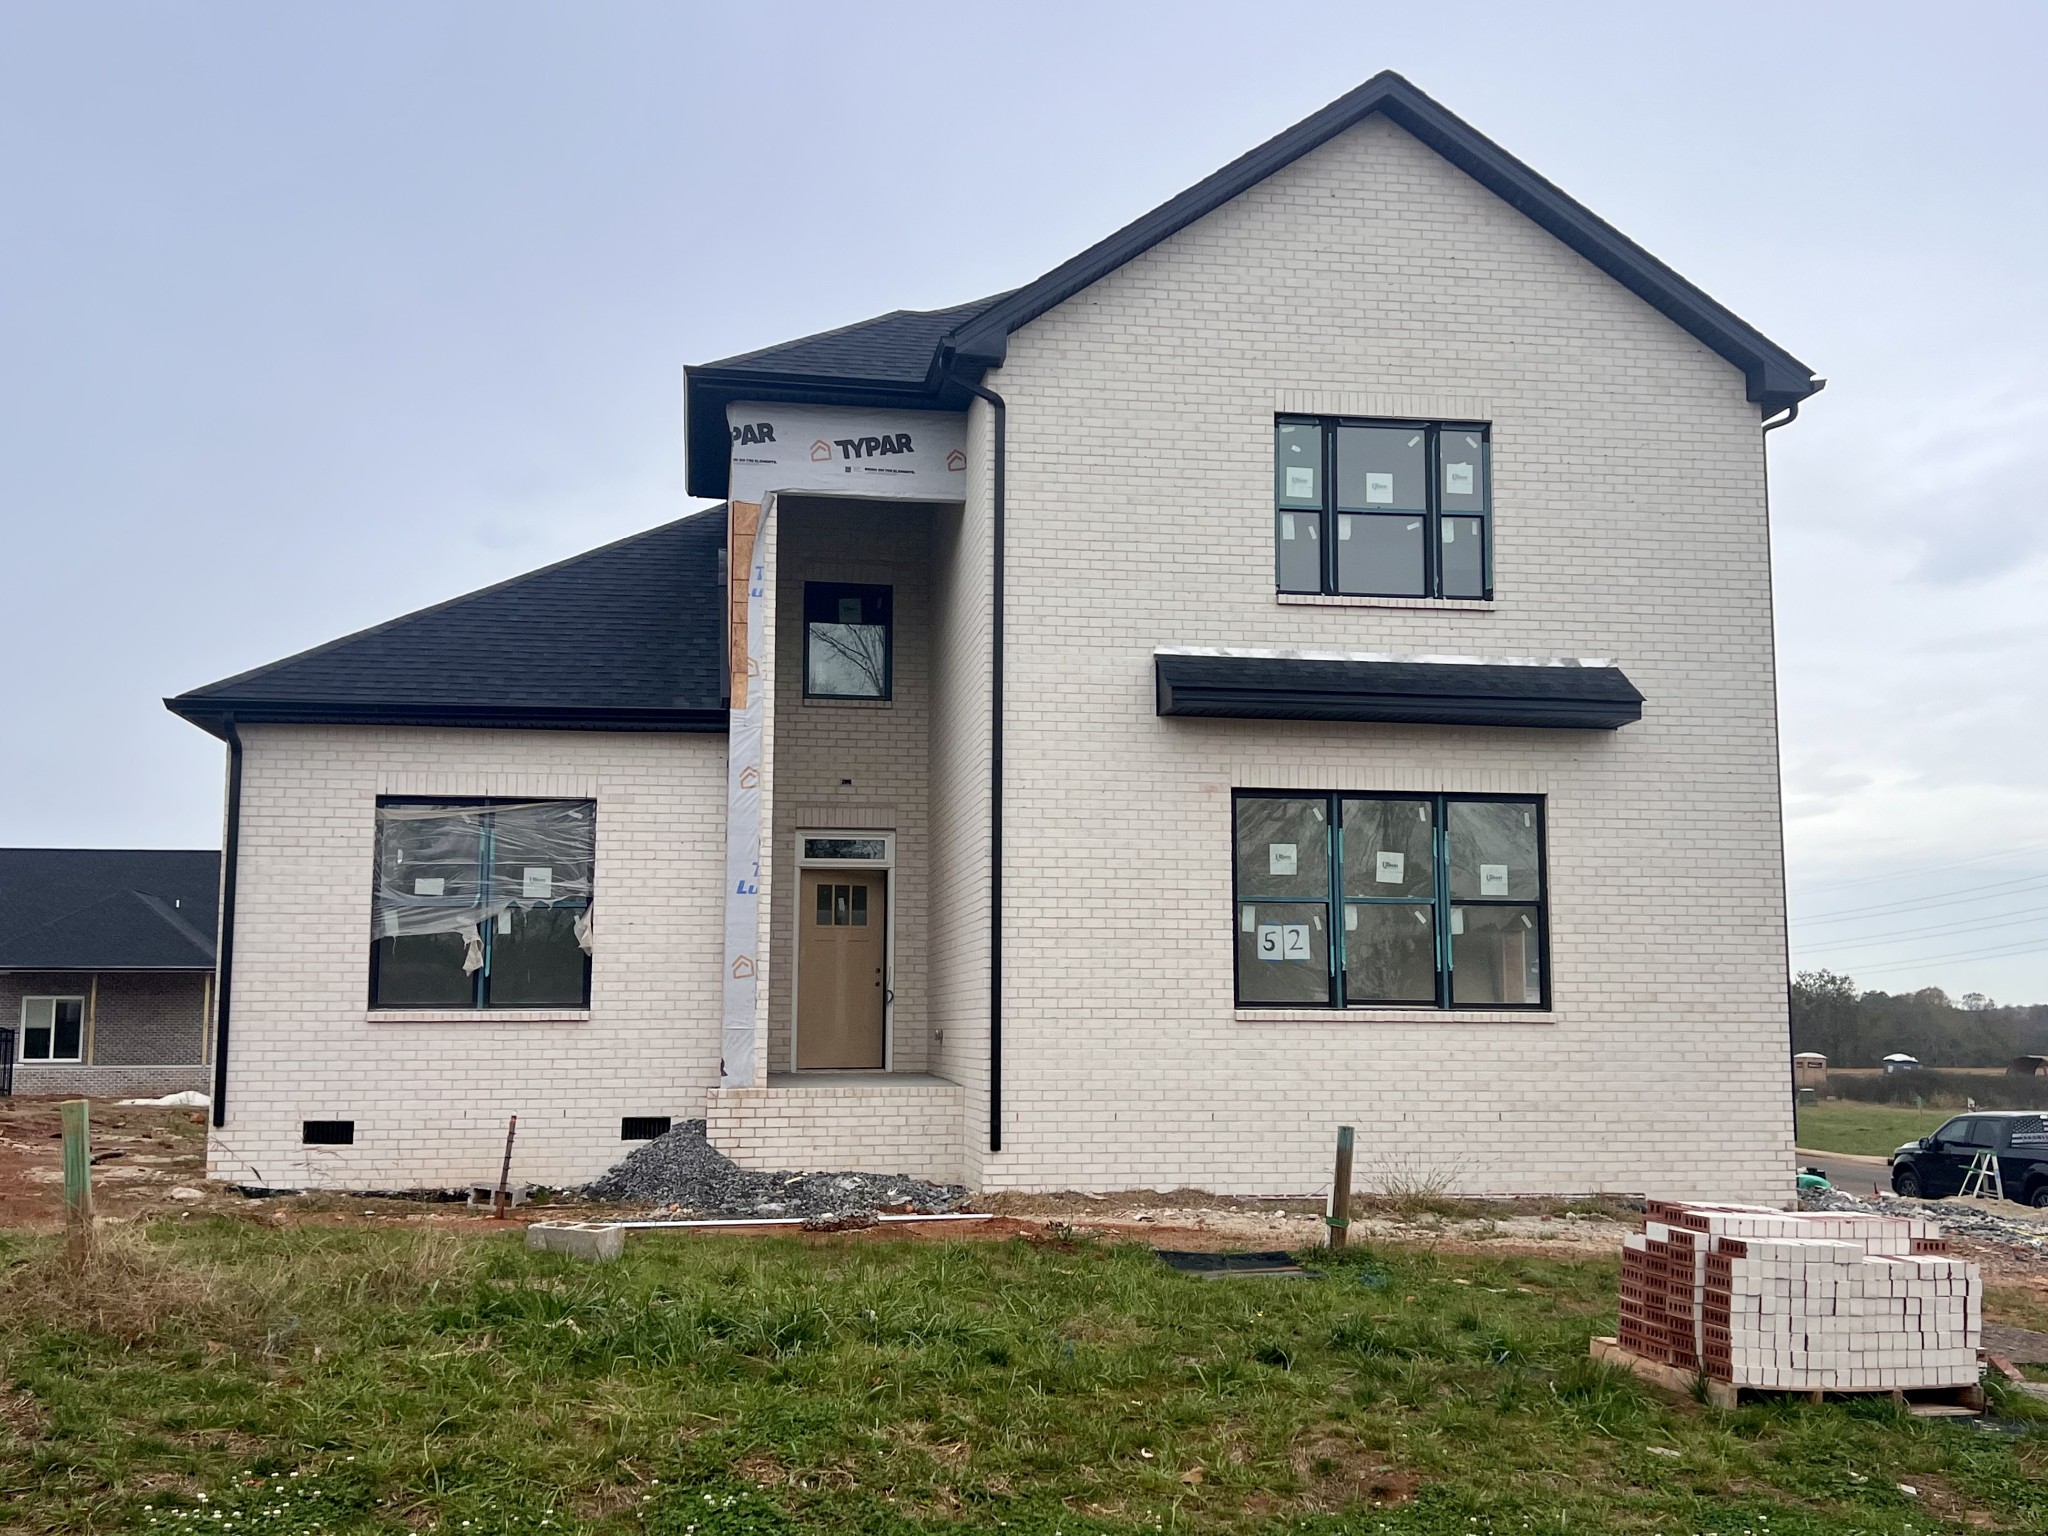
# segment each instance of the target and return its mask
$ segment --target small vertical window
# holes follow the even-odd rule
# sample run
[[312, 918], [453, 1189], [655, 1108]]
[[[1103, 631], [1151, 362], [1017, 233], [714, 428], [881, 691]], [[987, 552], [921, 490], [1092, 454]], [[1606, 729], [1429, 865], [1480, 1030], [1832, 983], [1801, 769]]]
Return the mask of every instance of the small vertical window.
[[1488, 429], [1480, 425], [1282, 419], [1276, 423], [1275, 506], [1276, 585], [1281, 592], [1400, 597], [1485, 598], [1490, 595], [1490, 465]]
[[82, 1059], [84, 1004], [83, 998], [49, 997], [23, 997], [21, 1005], [21, 1029], [19, 1059], [26, 1062], [75, 1063]]
[[804, 585], [804, 693], [809, 698], [886, 700], [892, 696], [892, 589], [886, 586], [815, 582]]

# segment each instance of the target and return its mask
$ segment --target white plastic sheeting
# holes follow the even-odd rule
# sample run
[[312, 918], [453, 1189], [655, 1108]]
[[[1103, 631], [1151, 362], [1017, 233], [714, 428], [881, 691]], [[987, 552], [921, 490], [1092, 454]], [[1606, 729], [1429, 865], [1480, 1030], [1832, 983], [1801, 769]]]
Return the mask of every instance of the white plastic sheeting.
[[465, 935], [468, 951], [463, 968], [472, 972], [482, 965], [482, 926], [517, 908], [582, 907], [574, 929], [585, 954], [594, 944], [593, 885], [595, 807], [590, 801], [562, 800], [488, 804], [384, 805], [377, 810], [377, 854], [372, 913], [373, 938], [453, 932]]

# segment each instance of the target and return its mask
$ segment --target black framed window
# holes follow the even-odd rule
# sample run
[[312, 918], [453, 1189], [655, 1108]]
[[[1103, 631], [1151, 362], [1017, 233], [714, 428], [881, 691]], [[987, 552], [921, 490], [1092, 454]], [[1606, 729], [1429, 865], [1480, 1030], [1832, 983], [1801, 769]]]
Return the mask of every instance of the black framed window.
[[1240, 791], [1233, 797], [1236, 1001], [1246, 1007], [1400, 1007], [1540, 1009], [1549, 1005], [1543, 802], [1538, 797]]
[[595, 914], [593, 904], [595, 805], [589, 801], [442, 801], [389, 797], [376, 804], [377, 852], [373, 898], [370, 1005], [378, 1009], [587, 1007], [589, 1002]]
[[24, 996], [21, 1001], [21, 1023], [19, 1059], [26, 1062], [72, 1063], [81, 1061], [84, 1030], [85, 999], [81, 997], [49, 996]]
[[892, 697], [893, 592], [889, 586], [810, 582], [804, 586], [804, 694], [806, 698], [887, 700]]
[[1282, 417], [1275, 424], [1275, 583], [1282, 593], [1483, 599], [1491, 597], [1490, 430], [1483, 424]]

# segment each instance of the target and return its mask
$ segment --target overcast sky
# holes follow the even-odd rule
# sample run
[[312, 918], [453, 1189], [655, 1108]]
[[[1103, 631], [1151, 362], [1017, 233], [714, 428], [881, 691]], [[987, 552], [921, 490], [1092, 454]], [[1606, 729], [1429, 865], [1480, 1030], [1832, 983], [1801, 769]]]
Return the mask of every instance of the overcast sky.
[[160, 708], [160, 698], [680, 514], [680, 367], [901, 307], [936, 308], [1026, 281], [1384, 67], [1396, 68], [1808, 361], [1831, 382], [1771, 447], [1795, 964], [1846, 969], [1868, 985], [2048, 1001], [2048, 529], [2040, 486], [2048, 469], [2048, 172], [2048, 7], [1547, 5], [1007, 5], [41, 4], [0, 2], [0, 737], [0, 844], [210, 845], [219, 838], [222, 749]]

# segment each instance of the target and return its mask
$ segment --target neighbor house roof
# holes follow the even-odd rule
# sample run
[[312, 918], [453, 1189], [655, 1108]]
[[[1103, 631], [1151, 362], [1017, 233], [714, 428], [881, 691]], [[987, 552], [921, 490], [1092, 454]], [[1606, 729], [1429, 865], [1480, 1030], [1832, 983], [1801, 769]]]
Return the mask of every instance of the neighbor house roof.
[[961, 381], [976, 381], [1004, 360], [1009, 334], [1326, 142], [1375, 114], [1385, 116], [1744, 371], [1749, 399], [1772, 413], [1795, 404], [1823, 387], [1810, 368], [1557, 187], [1392, 71], [1381, 74], [1039, 278], [1009, 293], [938, 311], [900, 311], [786, 344], [686, 369], [688, 481], [692, 495], [725, 496], [729, 451], [725, 405], [744, 399], [962, 410], [970, 399]]
[[169, 699], [167, 708], [221, 737], [231, 722], [492, 726], [611, 730], [724, 731], [727, 721], [723, 659], [725, 510], [722, 505]]
[[145, 850], [0, 848], [0, 970], [209, 970], [213, 968], [220, 855], [214, 850]]

